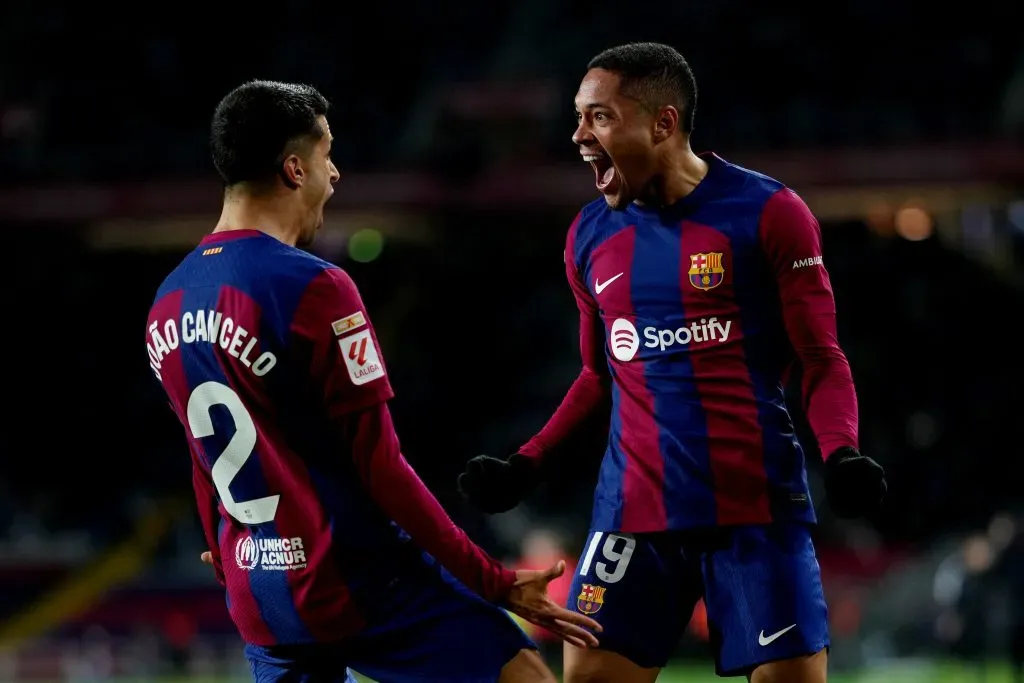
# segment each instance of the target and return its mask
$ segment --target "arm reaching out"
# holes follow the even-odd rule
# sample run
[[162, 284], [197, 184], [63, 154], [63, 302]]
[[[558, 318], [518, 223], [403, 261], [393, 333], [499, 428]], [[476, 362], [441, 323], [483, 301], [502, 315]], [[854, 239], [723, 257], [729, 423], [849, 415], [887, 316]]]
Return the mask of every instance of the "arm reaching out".
[[579, 220], [579, 216], [569, 231], [565, 253], [566, 275], [579, 311], [579, 328], [582, 369], [553, 415], [539, 432], [507, 460], [481, 455], [470, 460], [458, 481], [460, 490], [471, 504], [487, 513], [503, 512], [513, 508], [538, 484], [540, 464], [543, 460], [590, 422], [595, 414], [603, 409], [610, 396], [610, 379], [604, 354], [605, 332], [597, 304], [586, 286], [575, 262], [574, 251], [575, 234]]
[[566, 640], [580, 647], [597, 645], [596, 638], [587, 629], [601, 630], [596, 622], [575, 612], [571, 612], [554, 603], [547, 595], [547, 584], [564, 572], [564, 562], [543, 572], [513, 571], [505, 568], [474, 543], [463, 530], [454, 523], [402, 456], [386, 404], [380, 404], [345, 419], [346, 442], [350, 443], [360, 476], [375, 502], [426, 551], [432, 555], [462, 583], [489, 601], [507, 605], [510, 609], [529, 621], [553, 630]]
[[504, 604], [525, 618], [553, 630], [569, 642], [583, 647], [596, 644], [596, 637], [588, 629], [600, 630], [595, 621], [556, 605], [547, 595], [547, 584], [560, 573], [543, 572], [527, 573], [509, 571], [473, 542], [464, 531], [453, 522], [402, 455], [386, 401], [393, 396], [384, 363], [370, 320], [354, 282], [340, 269], [327, 269], [311, 283], [293, 320], [292, 329], [304, 360], [309, 362], [310, 384], [322, 392], [327, 414], [352, 457], [361, 481], [375, 503], [412, 538], [413, 542], [433, 556], [464, 585], [489, 601]]
[[582, 369], [562, 402], [542, 430], [520, 449], [519, 453], [538, 462], [570, 437], [607, 401], [610, 395], [610, 378], [604, 353], [605, 329], [596, 303], [586, 286], [568, 248], [566, 254], [566, 274], [579, 311], [579, 329]]

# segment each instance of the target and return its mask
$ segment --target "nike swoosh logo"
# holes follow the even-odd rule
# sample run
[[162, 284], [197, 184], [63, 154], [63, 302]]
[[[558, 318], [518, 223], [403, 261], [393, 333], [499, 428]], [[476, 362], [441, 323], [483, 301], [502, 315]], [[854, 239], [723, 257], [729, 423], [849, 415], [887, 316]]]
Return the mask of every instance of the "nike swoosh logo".
[[622, 276], [625, 273], [620, 273], [614, 276], [602, 283], [597, 279], [595, 279], [595, 290], [596, 294], [601, 294], [605, 288]]
[[764, 647], [769, 645], [786, 633], [795, 628], [798, 624], [793, 624], [766, 637], [763, 630], [760, 632], [758, 640], [760, 646]]

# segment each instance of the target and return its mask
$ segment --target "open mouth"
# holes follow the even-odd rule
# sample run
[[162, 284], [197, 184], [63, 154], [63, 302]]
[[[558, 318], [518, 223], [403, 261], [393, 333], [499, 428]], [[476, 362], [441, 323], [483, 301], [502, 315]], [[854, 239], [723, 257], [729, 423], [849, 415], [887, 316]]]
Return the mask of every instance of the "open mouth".
[[611, 186], [615, 183], [617, 173], [609, 156], [603, 152], [595, 154], [583, 154], [583, 159], [590, 163], [595, 172], [596, 184], [597, 189], [602, 193], [610, 191]]

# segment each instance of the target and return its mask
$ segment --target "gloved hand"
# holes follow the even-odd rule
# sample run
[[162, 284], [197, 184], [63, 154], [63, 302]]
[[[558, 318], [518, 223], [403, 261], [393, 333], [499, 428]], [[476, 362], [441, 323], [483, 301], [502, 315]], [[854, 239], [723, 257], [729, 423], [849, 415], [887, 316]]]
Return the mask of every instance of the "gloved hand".
[[475, 507], [488, 514], [504, 512], [512, 509], [536, 486], [539, 480], [537, 463], [526, 456], [519, 454], [514, 454], [507, 460], [482, 455], [473, 458], [467, 462], [465, 470], [458, 478], [458, 487], [463, 496]]
[[870, 515], [878, 511], [888, 489], [883, 468], [871, 458], [860, 454], [858, 450], [851, 447], [841, 447], [825, 460], [824, 470], [825, 490], [830, 506], [838, 517], [855, 518]]

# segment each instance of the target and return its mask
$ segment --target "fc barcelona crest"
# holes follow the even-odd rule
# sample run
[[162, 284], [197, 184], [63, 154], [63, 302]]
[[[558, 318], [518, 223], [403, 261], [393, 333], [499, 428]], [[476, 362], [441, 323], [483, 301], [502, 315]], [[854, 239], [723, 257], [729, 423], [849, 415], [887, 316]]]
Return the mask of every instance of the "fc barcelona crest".
[[589, 615], [598, 612], [603, 605], [606, 588], [602, 586], [596, 586], [589, 584], [583, 584], [581, 592], [577, 599], [577, 607], [579, 612]]
[[705, 291], [712, 289], [721, 284], [724, 279], [725, 271], [723, 264], [723, 253], [718, 252], [700, 253], [690, 255], [691, 263], [688, 273], [690, 284], [697, 289]]

